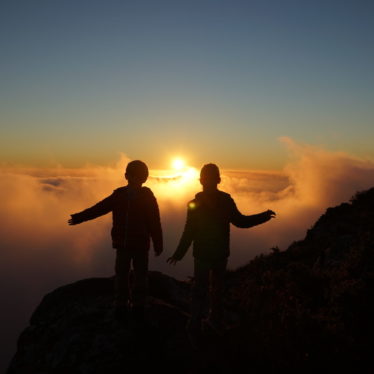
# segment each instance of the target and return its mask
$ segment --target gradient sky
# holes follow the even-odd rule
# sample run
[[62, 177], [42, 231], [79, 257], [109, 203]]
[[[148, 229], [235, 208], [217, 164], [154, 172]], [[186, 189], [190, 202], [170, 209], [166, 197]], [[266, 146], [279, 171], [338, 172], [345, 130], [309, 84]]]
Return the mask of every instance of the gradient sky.
[[281, 168], [287, 156], [277, 138], [288, 136], [300, 142], [324, 146], [331, 150], [342, 150], [364, 158], [374, 159], [373, 141], [374, 97], [374, 3], [370, 1], [267, 1], [203, 0], [195, 1], [55, 0], [14, 1], [0, 2], [0, 164], [49, 165], [58, 163], [70, 167], [93, 163], [105, 164], [117, 160], [121, 151], [131, 158], [142, 158], [153, 168], [163, 168], [173, 154], [183, 155], [193, 164], [198, 166], [212, 160], [225, 168]]

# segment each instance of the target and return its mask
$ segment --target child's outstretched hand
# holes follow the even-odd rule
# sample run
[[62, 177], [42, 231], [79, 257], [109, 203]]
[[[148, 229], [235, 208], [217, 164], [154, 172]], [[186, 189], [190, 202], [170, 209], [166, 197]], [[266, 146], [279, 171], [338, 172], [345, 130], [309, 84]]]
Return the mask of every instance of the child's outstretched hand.
[[79, 223], [80, 223], [80, 222], [76, 220], [72, 215], [71, 217], [68, 221], [68, 224], [71, 225], [75, 225]]
[[267, 210], [266, 212], [269, 216], [269, 219], [274, 218], [276, 217], [276, 213], [275, 212], [271, 210]]
[[167, 264], [168, 263], [171, 265], [176, 265], [178, 261], [178, 260], [173, 257], [169, 257], [167, 260]]

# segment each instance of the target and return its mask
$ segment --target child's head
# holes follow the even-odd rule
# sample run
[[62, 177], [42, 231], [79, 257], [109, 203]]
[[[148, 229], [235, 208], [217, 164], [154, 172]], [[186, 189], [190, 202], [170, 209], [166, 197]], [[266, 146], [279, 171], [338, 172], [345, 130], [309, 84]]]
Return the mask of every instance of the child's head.
[[221, 181], [220, 174], [218, 166], [212, 163], [210, 163], [203, 166], [200, 172], [200, 182], [203, 186], [205, 188], [216, 188], [217, 186]]
[[140, 187], [147, 179], [149, 174], [147, 165], [143, 162], [139, 160], [136, 160], [129, 162], [126, 168], [125, 175], [125, 177], [128, 181], [129, 185], [139, 186]]

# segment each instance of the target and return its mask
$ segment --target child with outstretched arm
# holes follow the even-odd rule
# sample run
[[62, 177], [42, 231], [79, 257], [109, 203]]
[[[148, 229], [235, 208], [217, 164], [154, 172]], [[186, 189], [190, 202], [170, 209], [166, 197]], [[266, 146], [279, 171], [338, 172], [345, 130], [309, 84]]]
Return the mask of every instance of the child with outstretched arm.
[[217, 331], [221, 330], [223, 326], [222, 294], [227, 263], [230, 252], [229, 246], [230, 236], [230, 223], [241, 228], [247, 228], [264, 223], [275, 217], [275, 213], [269, 210], [253, 215], [244, 215], [239, 212], [234, 201], [229, 194], [221, 191], [217, 187], [221, 180], [219, 169], [215, 164], [207, 164], [201, 169], [200, 180], [204, 191], [197, 193], [194, 200], [188, 202], [187, 218], [184, 230], [177, 249], [167, 262], [174, 265], [183, 258], [191, 244], [193, 244], [194, 268], [194, 283], [192, 291], [191, 310], [191, 317], [187, 327], [190, 332], [200, 333], [201, 329], [201, 323], [203, 315], [203, 306], [210, 287], [210, 313], [207, 321], [211, 327]]
[[[163, 250], [163, 242], [159, 208], [155, 197], [150, 189], [141, 185], [148, 179], [148, 168], [144, 162], [137, 160], [130, 162], [126, 168], [125, 177], [128, 182], [127, 186], [116, 189], [112, 194], [92, 207], [72, 215], [68, 223], [74, 225], [97, 218], [112, 211], [113, 225], [111, 232], [113, 247], [116, 251], [115, 272], [115, 304], [116, 316], [123, 321], [127, 321], [128, 308], [131, 308], [133, 317], [141, 322], [144, 317], [144, 310], [147, 291], [148, 256], [150, 245], [150, 239], [152, 239], [155, 254], [159, 256]], [[134, 271], [134, 285], [132, 293], [129, 286], [129, 272], [132, 263]]]

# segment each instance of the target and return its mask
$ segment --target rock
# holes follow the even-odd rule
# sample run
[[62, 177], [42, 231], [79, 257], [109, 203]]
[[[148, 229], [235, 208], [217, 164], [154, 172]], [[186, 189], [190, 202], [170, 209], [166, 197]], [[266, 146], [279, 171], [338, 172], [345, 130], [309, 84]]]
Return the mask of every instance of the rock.
[[125, 369], [141, 371], [150, 368], [164, 370], [166, 366], [181, 365], [187, 369], [191, 358], [191, 351], [184, 329], [188, 315], [185, 308], [188, 304], [188, 285], [156, 272], [150, 272], [151, 291], [156, 297], [151, 296], [146, 312], [146, 324], [138, 327], [132, 323], [127, 325], [120, 322], [114, 317], [113, 298], [113, 278], [86, 279], [61, 287], [46, 295], [31, 317], [30, 326], [20, 335], [17, 352], [7, 373], [43, 374], [60, 373], [123, 373]]

